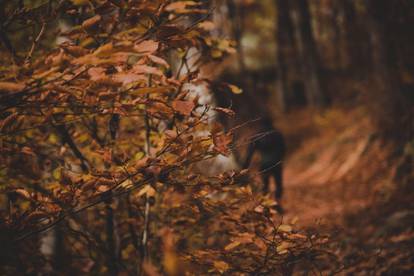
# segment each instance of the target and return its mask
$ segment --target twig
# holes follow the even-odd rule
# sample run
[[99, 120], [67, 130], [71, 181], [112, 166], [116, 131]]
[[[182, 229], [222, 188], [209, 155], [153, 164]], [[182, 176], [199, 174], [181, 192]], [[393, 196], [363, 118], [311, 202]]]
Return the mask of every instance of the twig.
[[44, 32], [46, 27], [46, 22], [43, 22], [41, 28], [40, 32], [39, 33], [33, 42], [30, 50], [26, 57], [24, 62], [25, 64], [29, 63], [32, 57], [34, 51]]

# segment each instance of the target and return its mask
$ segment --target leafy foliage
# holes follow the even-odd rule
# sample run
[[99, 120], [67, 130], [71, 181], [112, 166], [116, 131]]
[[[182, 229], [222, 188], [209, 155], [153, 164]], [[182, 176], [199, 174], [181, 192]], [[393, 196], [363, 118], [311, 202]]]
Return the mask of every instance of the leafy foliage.
[[[206, 82], [197, 72], [200, 66], [212, 59], [216, 59], [234, 51], [229, 41], [210, 36], [211, 23], [208, 19], [210, 12], [204, 3], [192, 1], [176, 1], [73, 0], [69, 1], [38, 1], [3, 4], [2, 9], [7, 19], [2, 18], [1, 40], [4, 45], [0, 81], [1, 188], [3, 192], [2, 204], [8, 207], [1, 214], [1, 257], [5, 273], [45, 273], [52, 270], [79, 273], [105, 273], [114, 275], [122, 271], [133, 273], [180, 275], [185, 271], [196, 274], [251, 273], [283, 273], [290, 262], [309, 261], [322, 255], [316, 248], [323, 241], [294, 232], [290, 225], [277, 224], [272, 200], [252, 192], [247, 171], [224, 173], [215, 177], [208, 177], [199, 172], [196, 165], [203, 160], [230, 153], [232, 134], [216, 124], [209, 126], [210, 106], [200, 104], [189, 87]], [[37, 32], [30, 45], [18, 43], [20, 39], [13, 29], [24, 27], [20, 34], [27, 34], [30, 26]], [[189, 65], [188, 54], [192, 48], [201, 53]], [[217, 112], [234, 115], [230, 109], [216, 108]], [[58, 27], [64, 20], [69, 21], [64, 31]], [[54, 232], [54, 243], [45, 239]], [[235, 93], [241, 92], [234, 86]]]

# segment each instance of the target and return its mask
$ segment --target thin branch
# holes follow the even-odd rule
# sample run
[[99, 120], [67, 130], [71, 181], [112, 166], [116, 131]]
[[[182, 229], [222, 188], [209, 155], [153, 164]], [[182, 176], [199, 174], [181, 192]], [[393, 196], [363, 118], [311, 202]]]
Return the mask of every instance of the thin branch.
[[43, 22], [41, 28], [40, 32], [39, 33], [33, 42], [30, 50], [26, 57], [24, 62], [25, 64], [29, 63], [32, 57], [34, 51], [36, 47], [42, 36], [43, 35], [46, 28], [46, 22]]

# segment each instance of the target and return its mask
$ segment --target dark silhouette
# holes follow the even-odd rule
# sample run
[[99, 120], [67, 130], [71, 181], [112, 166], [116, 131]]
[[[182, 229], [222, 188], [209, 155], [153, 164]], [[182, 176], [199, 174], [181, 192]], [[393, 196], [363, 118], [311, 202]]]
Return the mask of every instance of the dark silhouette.
[[274, 128], [272, 124], [272, 120], [270, 118], [261, 119], [261, 127], [259, 132], [250, 141], [245, 161], [242, 168], [247, 168], [249, 165], [255, 152], [259, 152], [261, 159], [260, 164], [260, 168], [264, 187], [263, 188], [264, 193], [268, 193], [269, 189], [270, 179], [273, 175], [276, 183], [275, 199], [279, 202], [277, 208], [280, 213], [282, 212], [280, 202], [283, 192], [283, 167], [282, 163], [285, 152], [285, 147], [284, 138], [281, 132]]

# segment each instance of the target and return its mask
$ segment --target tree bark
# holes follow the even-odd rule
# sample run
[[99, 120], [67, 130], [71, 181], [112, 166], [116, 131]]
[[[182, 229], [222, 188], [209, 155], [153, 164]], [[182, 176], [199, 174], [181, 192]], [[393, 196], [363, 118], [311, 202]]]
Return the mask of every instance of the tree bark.
[[304, 0], [292, 0], [292, 11], [291, 15], [294, 23], [295, 40], [297, 45], [302, 62], [302, 71], [308, 102], [313, 106], [321, 107], [326, 106], [327, 100], [322, 88], [320, 77], [320, 63], [315, 41], [312, 31], [311, 24], [311, 17], [310, 15], [308, 1]]
[[293, 32], [293, 28], [291, 19], [289, 15], [289, 5], [287, 1], [283, 0], [275, 0], [274, 2], [277, 12], [277, 30], [275, 35], [277, 43], [277, 89], [279, 106], [282, 112], [285, 112], [289, 108], [287, 100], [290, 93], [288, 81], [288, 74], [289, 74], [287, 61], [289, 58], [289, 48], [292, 49], [294, 45]]

